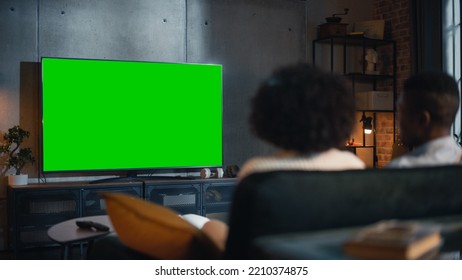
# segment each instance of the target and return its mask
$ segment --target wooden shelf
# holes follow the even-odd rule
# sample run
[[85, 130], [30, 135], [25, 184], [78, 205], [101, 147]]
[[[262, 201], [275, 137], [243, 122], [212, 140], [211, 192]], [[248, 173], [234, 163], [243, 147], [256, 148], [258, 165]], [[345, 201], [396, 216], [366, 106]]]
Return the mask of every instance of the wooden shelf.
[[367, 47], [375, 47], [382, 46], [391, 45], [395, 43], [393, 40], [375, 39], [369, 38], [362, 36], [352, 36], [348, 35], [346, 36], [332, 36], [321, 38], [314, 40], [315, 43], [336, 44], [359, 45], [357, 46], [364, 45]]

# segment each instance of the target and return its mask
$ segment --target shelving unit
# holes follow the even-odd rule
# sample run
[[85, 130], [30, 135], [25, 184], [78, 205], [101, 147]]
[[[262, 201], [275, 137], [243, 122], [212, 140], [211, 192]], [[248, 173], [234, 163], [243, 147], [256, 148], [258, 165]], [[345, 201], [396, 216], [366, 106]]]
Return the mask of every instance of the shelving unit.
[[[390, 105], [384, 108], [379, 106], [368, 104], [366, 106], [357, 108], [357, 117], [361, 118], [362, 114], [372, 118], [373, 132], [369, 135], [365, 134], [361, 126], [352, 136], [356, 142], [359, 137], [362, 142], [358, 144], [348, 145], [345, 148], [350, 150], [356, 154], [362, 154], [363, 159], [369, 167], [377, 167], [377, 156], [376, 121], [378, 113], [389, 113], [393, 114], [393, 142], [395, 133], [395, 104], [397, 88], [396, 83], [396, 43], [392, 40], [386, 40], [372, 39], [364, 37], [350, 36], [332, 36], [312, 41], [313, 58], [313, 64], [332, 72], [344, 75], [351, 83], [351, 89], [357, 96], [357, 105], [360, 97], [359, 93], [367, 91], [377, 93], [381, 87], [391, 88], [391, 100], [387, 99]], [[370, 48], [377, 52], [379, 57], [377, 65], [375, 63], [374, 73], [370, 73], [366, 71], [366, 51]], [[370, 160], [366, 159], [368, 152], [366, 151], [371, 151]], [[374, 101], [374, 96], [368, 98]]]
[[[224, 220], [229, 210], [236, 180], [232, 178], [224, 178], [222, 179], [194, 179], [188, 180], [180, 179], [136, 181], [130, 182], [119, 182], [96, 184], [90, 184], [86, 182], [73, 182], [30, 184], [26, 186], [14, 187], [8, 187], [8, 240], [9, 248], [15, 251], [32, 248], [57, 245], [47, 237], [47, 230], [56, 223], [71, 219], [81, 217], [106, 214], [104, 201], [98, 193], [105, 192], [114, 192], [125, 193], [157, 203], [170, 208], [181, 214], [193, 213], [209, 217], [219, 213]], [[215, 207], [213, 203], [219, 203], [219, 207]], [[208, 195], [213, 189], [213, 195]]]

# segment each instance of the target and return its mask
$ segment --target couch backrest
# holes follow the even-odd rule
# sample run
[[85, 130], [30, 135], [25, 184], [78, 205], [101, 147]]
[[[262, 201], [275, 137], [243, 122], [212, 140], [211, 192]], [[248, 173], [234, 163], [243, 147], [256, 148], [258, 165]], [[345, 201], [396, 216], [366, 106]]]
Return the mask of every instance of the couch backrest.
[[462, 214], [462, 166], [446, 166], [442, 167], [399, 169], [377, 169], [342, 171], [279, 171], [253, 174], [243, 179], [236, 188], [230, 216], [230, 230], [227, 244], [226, 257], [234, 259], [245, 259], [251, 257], [251, 244], [254, 239], [261, 236], [273, 234], [316, 230], [369, 224], [384, 219], [410, 219], [445, 215]]

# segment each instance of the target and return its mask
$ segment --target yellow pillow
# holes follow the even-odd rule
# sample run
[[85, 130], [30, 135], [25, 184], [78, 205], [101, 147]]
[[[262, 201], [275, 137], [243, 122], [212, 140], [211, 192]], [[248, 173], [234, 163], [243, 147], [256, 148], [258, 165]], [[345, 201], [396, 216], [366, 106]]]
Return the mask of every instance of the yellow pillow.
[[151, 257], [158, 259], [216, 259], [221, 256], [221, 252], [211, 240], [201, 231], [180, 217], [172, 210], [160, 205], [143, 200], [137, 197], [125, 194], [105, 192], [101, 194], [105, 200], [107, 213], [121, 241], [128, 247]]

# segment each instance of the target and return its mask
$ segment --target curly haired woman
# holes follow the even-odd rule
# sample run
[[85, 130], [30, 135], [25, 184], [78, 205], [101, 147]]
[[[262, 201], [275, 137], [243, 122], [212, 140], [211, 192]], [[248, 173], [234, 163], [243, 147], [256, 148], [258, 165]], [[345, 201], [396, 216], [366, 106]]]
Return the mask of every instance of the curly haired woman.
[[262, 172], [276, 170], [331, 170], [364, 169], [366, 164], [350, 152], [341, 150], [350, 136], [355, 124], [355, 101], [354, 94], [347, 89], [342, 79], [332, 74], [321, 70], [309, 64], [300, 64], [279, 69], [260, 86], [252, 101], [250, 121], [253, 132], [261, 139], [280, 149], [279, 153], [269, 156], [262, 156], [253, 158], [247, 161], [239, 172], [240, 179], [254, 172]]

